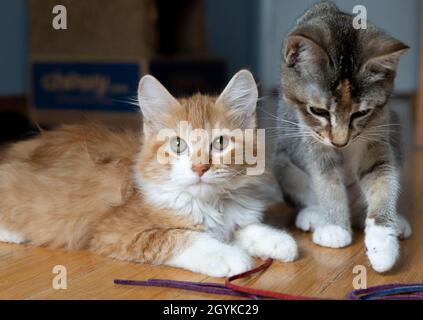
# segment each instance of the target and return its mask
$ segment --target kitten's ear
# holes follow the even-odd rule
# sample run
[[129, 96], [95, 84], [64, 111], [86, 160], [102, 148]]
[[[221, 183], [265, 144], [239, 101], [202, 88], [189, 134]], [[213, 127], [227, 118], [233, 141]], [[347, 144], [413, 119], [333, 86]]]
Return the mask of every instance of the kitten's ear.
[[258, 99], [258, 92], [257, 85], [252, 74], [247, 70], [242, 70], [235, 74], [217, 100], [215, 104], [222, 104], [229, 112], [231, 119], [241, 128], [255, 128], [256, 124], [256, 117], [255, 113]]
[[288, 67], [299, 67], [300, 70], [310, 73], [318, 72], [318, 67], [328, 64], [329, 58], [327, 54], [324, 49], [312, 40], [302, 35], [290, 35], [287, 39], [285, 43], [284, 50], [284, 58], [285, 62]]
[[145, 132], [153, 132], [165, 127], [166, 123], [169, 118], [169, 112], [173, 109], [180, 107], [179, 103], [166, 89], [157, 79], [150, 75], [146, 75], [140, 80], [138, 88], [138, 102], [143, 115], [144, 129]]
[[387, 71], [396, 71], [401, 56], [407, 51], [408, 51], [409, 47], [401, 42], [394, 39], [389, 38], [389, 39], [378, 41], [378, 43], [368, 47], [366, 51], [368, 52], [368, 57], [366, 61], [363, 66], [363, 70], [369, 70], [375, 73], [381, 72], [383, 73]]

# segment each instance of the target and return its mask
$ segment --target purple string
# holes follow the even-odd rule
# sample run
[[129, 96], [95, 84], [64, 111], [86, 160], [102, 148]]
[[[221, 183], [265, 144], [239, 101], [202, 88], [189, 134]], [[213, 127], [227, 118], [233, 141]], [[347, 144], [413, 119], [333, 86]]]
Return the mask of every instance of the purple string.
[[238, 292], [229, 288], [222, 284], [216, 283], [209, 283], [207, 282], [201, 283], [185, 281], [165, 280], [157, 279], [150, 279], [146, 281], [126, 280], [122, 280], [118, 279], [113, 281], [116, 284], [122, 285], [143, 286], [166, 287], [187, 290], [196, 292], [200, 292], [221, 295], [244, 297], [256, 300], [260, 299], [258, 296], [245, 293]]
[[423, 300], [423, 284], [419, 283], [414, 284], [392, 284], [376, 286], [365, 289], [354, 290], [349, 294], [347, 298], [351, 300]]
[[[146, 281], [126, 280], [117, 279], [113, 282], [120, 285], [143, 286], [165, 287], [220, 295], [244, 297], [256, 300], [263, 298], [259, 296], [235, 291], [219, 283], [179, 281], [173, 280], [151, 279]], [[423, 284], [416, 283], [418, 284], [392, 284], [376, 286], [365, 289], [354, 290], [348, 294], [347, 299], [350, 300], [423, 300]]]

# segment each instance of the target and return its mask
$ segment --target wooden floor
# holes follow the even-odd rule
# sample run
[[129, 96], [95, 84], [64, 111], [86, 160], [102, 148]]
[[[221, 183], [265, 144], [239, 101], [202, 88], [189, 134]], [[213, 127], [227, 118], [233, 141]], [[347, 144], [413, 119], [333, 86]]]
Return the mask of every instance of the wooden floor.
[[[160, 278], [193, 281], [223, 281], [182, 270], [164, 267], [155, 267], [119, 262], [104, 258], [85, 252], [75, 252], [69, 253], [20, 245], [0, 244], [0, 299], [220, 299], [226, 297], [195, 293], [173, 289], [129, 287], [114, 285], [112, 279], [137, 279]], [[377, 274], [369, 267], [364, 251], [362, 231], [356, 232], [353, 246], [342, 249], [331, 249], [319, 247], [312, 243], [309, 234], [293, 231], [298, 240], [301, 254], [300, 259], [293, 263], [275, 263], [264, 274], [238, 282], [244, 285], [298, 295], [304, 295], [325, 298], [344, 298], [348, 292], [352, 290], [353, 267], [357, 265], [367, 266], [367, 286], [398, 282], [410, 283], [423, 282], [423, 151], [416, 152], [415, 182], [415, 192], [411, 198], [413, 234], [411, 239], [402, 242], [401, 260], [393, 271], [383, 275]], [[55, 276], [51, 271], [55, 265], [62, 265], [67, 268], [67, 290], [56, 290], [52, 288], [52, 281]]]

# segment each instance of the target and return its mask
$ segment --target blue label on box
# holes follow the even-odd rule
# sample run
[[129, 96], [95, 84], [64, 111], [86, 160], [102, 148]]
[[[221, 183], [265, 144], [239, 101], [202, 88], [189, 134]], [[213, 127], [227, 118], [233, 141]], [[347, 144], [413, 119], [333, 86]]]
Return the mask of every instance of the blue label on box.
[[36, 108], [41, 109], [63, 109], [138, 112], [138, 108], [132, 104], [136, 101], [136, 95], [138, 83], [141, 73], [139, 64], [135, 63], [71, 63], [35, 62], [32, 66], [32, 74], [33, 102]]

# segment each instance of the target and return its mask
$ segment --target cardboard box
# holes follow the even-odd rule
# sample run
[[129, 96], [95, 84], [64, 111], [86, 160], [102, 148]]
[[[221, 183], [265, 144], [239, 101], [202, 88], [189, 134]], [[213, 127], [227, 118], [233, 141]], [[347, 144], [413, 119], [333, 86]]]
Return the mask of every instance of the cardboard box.
[[[32, 120], [45, 125], [80, 122], [87, 120], [113, 125], [139, 127], [140, 117], [136, 114], [137, 108], [124, 101], [135, 96], [138, 82], [143, 73], [141, 60], [151, 58], [157, 54], [158, 40], [158, 22], [156, 0], [29, 0], [30, 36], [30, 89], [29, 110]], [[55, 30], [52, 25], [52, 21], [55, 16], [52, 12], [53, 7], [58, 4], [65, 6], [67, 13], [67, 30]]]
[[54, 61], [38, 59], [31, 62], [30, 67], [30, 117], [34, 122], [44, 125], [54, 125], [66, 123], [76, 123], [88, 120], [112, 126], [120, 126], [140, 128], [141, 116], [137, 114], [140, 110], [136, 105], [136, 96], [138, 83], [146, 68], [145, 63], [139, 59], [114, 59], [110, 60], [102, 59], [65, 59], [58, 61]]
[[152, 74], [176, 97], [188, 96], [200, 92], [204, 94], [218, 94], [224, 87], [226, 83], [226, 63], [219, 59], [178, 58], [174, 59], [133, 59], [121, 60], [64, 60], [60, 61], [40, 60], [31, 61], [30, 96], [30, 111], [31, 117], [36, 123], [54, 125], [62, 123], [73, 123], [86, 120], [98, 122], [113, 126], [122, 126], [140, 128], [140, 117], [137, 102], [137, 89], [140, 78], [146, 74]]
[[[158, 19], [156, 1], [152, 0], [53, 0], [29, 0], [30, 34], [30, 51], [31, 59], [47, 59], [56, 60], [72, 58], [93, 58], [140, 57], [148, 58], [156, 55], [158, 42], [157, 25]], [[54, 6], [59, 4], [66, 7], [67, 15], [67, 30], [55, 30], [52, 26], [53, 15], [52, 10]]]
[[[185, 96], [199, 91], [203, 93], [218, 93], [223, 87], [226, 80], [226, 66], [222, 60], [207, 58], [207, 49], [204, 0], [180, 0], [176, 3], [160, 0], [29, 0], [30, 20], [30, 100], [30, 115], [32, 120], [42, 125], [52, 125], [85, 121], [94, 121], [108, 125], [140, 128], [141, 120], [136, 99], [138, 82], [142, 76], [149, 73], [155, 76], [176, 96]], [[59, 3], [67, 8], [68, 30], [56, 30], [52, 27], [53, 7]]]

